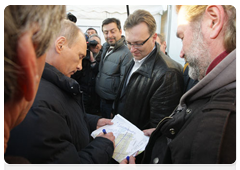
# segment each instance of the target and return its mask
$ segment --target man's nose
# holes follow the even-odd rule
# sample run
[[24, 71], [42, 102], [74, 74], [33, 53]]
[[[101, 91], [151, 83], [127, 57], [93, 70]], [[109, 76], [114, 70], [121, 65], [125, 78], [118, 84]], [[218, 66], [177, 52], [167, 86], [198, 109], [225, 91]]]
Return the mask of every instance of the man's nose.
[[137, 49], [132, 45], [131, 44], [130, 51], [131, 53], [135, 52]]
[[82, 70], [82, 59], [77, 66], [77, 70], [79, 71]]
[[110, 32], [106, 35], [109, 37], [107, 38], [112, 37], [112, 33]]
[[183, 48], [180, 53], [180, 58], [184, 58], [185, 54], [183, 50]]

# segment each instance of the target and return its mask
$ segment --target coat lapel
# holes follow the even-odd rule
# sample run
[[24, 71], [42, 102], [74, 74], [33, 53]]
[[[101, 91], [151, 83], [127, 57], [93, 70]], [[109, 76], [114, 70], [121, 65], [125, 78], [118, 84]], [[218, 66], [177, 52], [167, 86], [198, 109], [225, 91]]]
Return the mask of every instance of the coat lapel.
[[126, 85], [128, 77], [134, 65], [134, 61], [132, 60], [129, 66], [126, 70], [124, 78], [122, 82], [122, 85], [120, 86], [122, 90], [121, 91], [120, 99], [121, 98], [126, 94], [126, 91], [127, 85]]

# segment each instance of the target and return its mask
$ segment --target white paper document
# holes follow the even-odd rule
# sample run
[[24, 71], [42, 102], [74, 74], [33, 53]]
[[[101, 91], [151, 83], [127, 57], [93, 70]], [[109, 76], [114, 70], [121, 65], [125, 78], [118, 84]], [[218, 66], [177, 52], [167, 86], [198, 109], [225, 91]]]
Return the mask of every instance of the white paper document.
[[120, 162], [128, 156], [134, 155], [137, 151], [144, 151], [149, 139], [149, 137], [144, 135], [144, 133], [134, 125], [120, 115], [118, 114], [112, 119], [113, 125], [106, 125], [92, 132], [91, 136], [94, 138], [100, 133], [102, 132], [102, 129], [105, 129], [107, 133], [110, 132], [114, 133], [115, 139], [115, 148], [114, 152], [113, 157], [116, 161]]

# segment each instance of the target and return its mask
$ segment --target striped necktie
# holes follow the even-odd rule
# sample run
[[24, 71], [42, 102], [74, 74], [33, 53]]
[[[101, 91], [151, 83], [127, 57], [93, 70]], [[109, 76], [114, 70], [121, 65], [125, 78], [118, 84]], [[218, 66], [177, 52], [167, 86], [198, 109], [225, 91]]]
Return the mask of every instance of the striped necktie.
[[107, 54], [111, 52], [112, 51], [114, 47], [109, 47], [108, 52], [107, 50]]

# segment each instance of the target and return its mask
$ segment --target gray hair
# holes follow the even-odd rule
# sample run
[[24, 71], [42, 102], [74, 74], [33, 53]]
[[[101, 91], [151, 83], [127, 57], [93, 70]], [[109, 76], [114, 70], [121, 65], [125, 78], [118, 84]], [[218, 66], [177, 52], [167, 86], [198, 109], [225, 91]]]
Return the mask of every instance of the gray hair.
[[60, 21], [66, 17], [66, 6], [34, 5], [35, 6], [27, 5], [10, 5], [5, 8], [4, 13], [4, 103], [12, 98], [18, 86], [17, 79], [17, 75], [22, 72], [20, 67], [15, 63], [17, 56], [16, 50], [18, 42], [19, 37], [24, 33], [35, 28], [40, 28], [32, 35], [32, 41], [35, 47], [36, 56], [39, 57], [45, 53], [49, 46], [51, 42], [53, 37], [58, 31], [60, 27]]
[[63, 36], [67, 39], [68, 43], [68, 47], [71, 47], [77, 39], [78, 37], [79, 32], [83, 33], [82, 32], [81, 30], [78, 26], [77, 28], [77, 25], [73, 22], [69, 20], [65, 19], [61, 22], [60, 30], [56, 37]]

